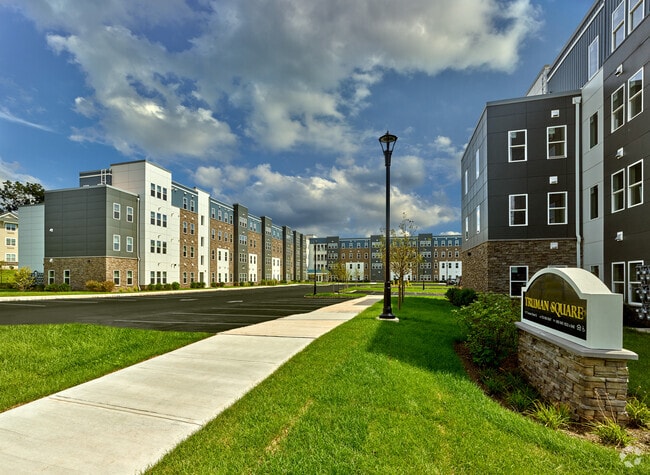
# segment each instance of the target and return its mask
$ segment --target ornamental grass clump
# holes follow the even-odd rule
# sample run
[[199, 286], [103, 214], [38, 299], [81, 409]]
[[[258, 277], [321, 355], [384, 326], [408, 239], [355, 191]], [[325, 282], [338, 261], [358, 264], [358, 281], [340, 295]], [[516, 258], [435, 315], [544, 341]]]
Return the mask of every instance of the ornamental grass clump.
[[459, 322], [465, 331], [467, 347], [474, 363], [482, 367], [499, 367], [504, 360], [517, 351], [517, 332], [514, 323], [519, 320], [518, 303], [505, 295], [493, 293], [480, 293], [477, 300], [470, 304], [455, 311], [459, 318]]

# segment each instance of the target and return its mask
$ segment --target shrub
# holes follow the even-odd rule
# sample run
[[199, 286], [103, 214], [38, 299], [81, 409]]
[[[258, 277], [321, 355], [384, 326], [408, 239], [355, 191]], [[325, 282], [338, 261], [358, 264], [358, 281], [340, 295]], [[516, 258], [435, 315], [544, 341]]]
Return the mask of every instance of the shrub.
[[635, 397], [631, 397], [627, 402], [626, 407], [626, 411], [629, 417], [630, 425], [637, 427], [650, 428], [650, 410], [644, 402]]
[[460, 323], [466, 331], [467, 346], [474, 363], [483, 367], [498, 367], [505, 359], [517, 350], [517, 332], [514, 323], [519, 320], [518, 304], [505, 295], [492, 293], [481, 293], [476, 301], [455, 311], [459, 318]]
[[21, 267], [14, 273], [13, 284], [16, 289], [20, 291], [24, 291], [30, 289], [35, 283], [35, 279], [30, 268], [28, 267]]
[[518, 388], [508, 394], [505, 399], [506, 404], [515, 411], [522, 413], [529, 411], [534, 402], [538, 396], [537, 392], [533, 389], [528, 387], [523, 388]]
[[462, 289], [457, 287], [452, 287], [447, 290], [445, 295], [452, 305], [459, 307], [462, 307], [470, 304], [477, 300], [477, 293], [473, 289], [467, 288]]
[[171, 286], [172, 290], [179, 290], [180, 288], [181, 287], [179, 282], [172, 282]]
[[86, 289], [93, 292], [111, 292], [114, 290], [115, 286], [114, 282], [109, 280], [100, 282], [101, 281], [88, 280], [85, 284]]
[[61, 292], [70, 291], [71, 289], [70, 285], [66, 283], [62, 283], [58, 284], [49, 284], [43, 288], [45, 291], [56, 292]]
[[545, 404], [539, 401], [535, 401], [533, 404], [533, 408], [528, 412], [531, 417], [545, 426], [555, 430], [568, 427], [571, 421], [571, 410], [566, 404]]
[[602, 443], [616, 446], [617, 447], [623, 447], [629, 445], [634, 439], [627, 433], [626, 429], [611, 419], [607, 419], [603, 422], [594, 423], [592, 432], [597, 435]]

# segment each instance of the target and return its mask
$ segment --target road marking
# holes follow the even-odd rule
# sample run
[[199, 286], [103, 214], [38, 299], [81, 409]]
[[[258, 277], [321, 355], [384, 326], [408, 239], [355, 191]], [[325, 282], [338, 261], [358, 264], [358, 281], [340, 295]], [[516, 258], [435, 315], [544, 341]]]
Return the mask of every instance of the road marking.
[[161, 325], [174, 324], [197, 325], [219, 325], [240, 326], [253, 325], [260, 322], [236, 322], [238, 323], [230, 322], [206, 322], [184, 321], [158, 321], [136, 320], [132, 320], [121, 319], [117, 320], [113, 320], [113, 322], [132, 323], [157, 324]]
[[11, 306], [15, 306], [34, 307], [46, 307], [46, 305], [33, 304], [29, 304], [11, 303], [6, 303], [2, 302], [1, 305]]
[[232, 301], [228, 301], [226, 302], [230, 304], [233, 303], [243, 303], [243, 300], [230, 300]]
[[183, 298], [179, 300], [182, 302], [189, 302], [199, 300], [195, 298]]

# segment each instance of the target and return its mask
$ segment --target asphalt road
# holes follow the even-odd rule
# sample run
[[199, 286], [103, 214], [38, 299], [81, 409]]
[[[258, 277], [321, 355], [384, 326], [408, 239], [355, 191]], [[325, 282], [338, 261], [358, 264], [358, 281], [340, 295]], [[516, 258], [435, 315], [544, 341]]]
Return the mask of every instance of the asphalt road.
[[[248, 288], [186, 292], [180, 291], [167, 294], [142, 293], [121, 295], [111, 298], [76, 298], [72, 296], [55, 300], [33, 299], [26, 301], [0, 302], [0, 324], [90, 323], [114, 326], [162, 330], [193, 331], [216, 333], [290, 315], [310, 312], [319, 308], [340, 302], [340, 300], [324, 298], [308, 299], [303, 296], [312, 293], [313, 286], [307, 285]], [[318, 291], [324, 292], [330, 290], [319, 286]]]

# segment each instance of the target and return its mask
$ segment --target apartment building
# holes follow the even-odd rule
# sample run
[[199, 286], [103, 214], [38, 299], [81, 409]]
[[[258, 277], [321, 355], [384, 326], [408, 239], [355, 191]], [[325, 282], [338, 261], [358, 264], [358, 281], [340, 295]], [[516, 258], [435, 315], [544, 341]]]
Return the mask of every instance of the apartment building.
[[646, 71], [650, 54], [650, 23], [647, 19], [650, 5], [643, 0], [601, 0], [595, 2], [553, 63], [543, 67], [525, 96], [487, 103], [461, 160], [463, 238], [462, 257], [465, 267], [462, 284], [479, 290], [501, 292], [518, 297], [522, 287], [535, 272], [547, 266], [575, 266], [590, 270], [615, 292], [622, 293], [627, 303], [635, 304], [636, 265], [650, 260], [648, 211], [648, 201], [645, 197], [648, 178], [644, 171], [650, 148], [650, 123], [644, 103], [644, 91], [647, 87]]
[[[198, 281], [206, 284], [259, 282], [264, 279], [291, 280], [306, 280], [306, 251], [302, 234], [273, 224], [271, 218], [253, 216], [244, 205], [229, 205], [214, 198], [204, 191], [175, 182], [170, 172], [146, 160], [113, 164], [107, 169], [79, 173], [80, 188], [46, 191], [42, 226], [36, 219], [28, 225], [35, 235], [44, 234], [42, 260], [46, 283], [68, 283], [74, 288], [83, 288], [87, 280], [111, 280], [120, 288], [177, 282], [185, 288]], [[25, 207], [28, 215], [32, 207]]]
[[19, 243], [18, 222], [18, 215], [13, 212], [7, 212], [0, 214], [0, 268], [16, 267], [19, 265], [18, 256]]
[[[372, 235], [368, 237], [344, 238], [337, 236], [330, 236], [322, 238], [312, 237], [309, 241], [309, 274], [311, 279], [315, 274], [318, 281], [327, 281], [331, 279], [332, 271], [335, 265], [340, 264], [344, 266], [348, 281], [383, 281], [385, 277], [383, 259], [383, 235]], [[421, 261], [412, 274], [406, 276], [407, 280], [426, 282], [436, 281], [459, 280], [463, 272], [463, 264], [460, 258], [462, 240], [460, 236], [447, 236], [427, 234], [420, 234], [412, 237], [411, 244], [416, 247], [421, 257]]]

